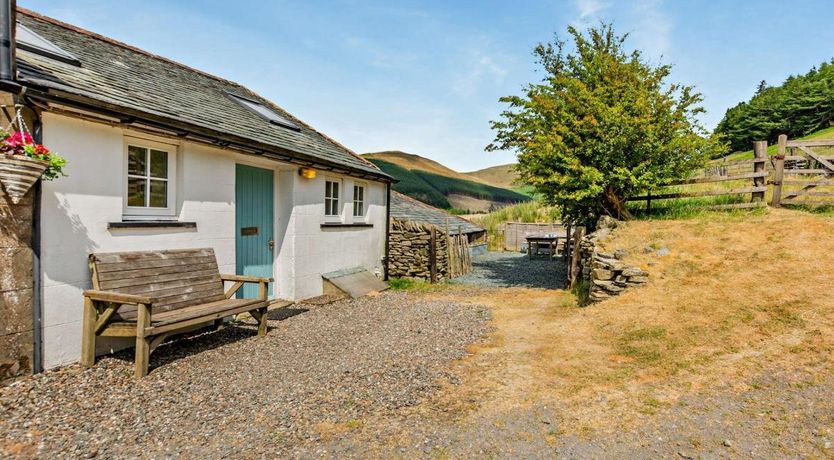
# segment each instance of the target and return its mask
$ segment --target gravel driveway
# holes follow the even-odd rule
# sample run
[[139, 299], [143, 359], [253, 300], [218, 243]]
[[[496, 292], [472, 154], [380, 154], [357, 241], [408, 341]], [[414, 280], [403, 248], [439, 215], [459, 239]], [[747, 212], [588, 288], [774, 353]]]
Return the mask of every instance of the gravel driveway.
[[488, 252], [473, 258], [473, 271], [466, 275], [453, 279], [454, 283], [488, 287], [521, 287], [532, 288], [561, 289], [565, 287], [566, 277], [566, 266], [562, 258], [551, 260], [545, 257], [538, 257], [530, 260], [525, 253], [507, 252]]
[[387, 293], [380, 296], [319, 306], [303, 305], [271, 315], [292, 316], [281, 321], [271, 321], [267, 338], [259, 339], [253, 326], [230, 326], [221, 332], [201, 334], [160, 347], [151, 357], [152, 374], [137, 382], [132, 376], [132, 350], [100, 360], [93, 369], [83, 371], [76, 365], [26, 379], [0, 389], [0, 457], [78, 458], [91, 457], [180, 457], [193, 458], [294, 456], [309, 451], [322, 436], [359, 427], [363, 417], [416, 404], [450, 376], [444, 370], [450, 360], [465, 355], [464, 348], [485, 333], [490, 313], [484, 308], [416, 298], [406, 293]]

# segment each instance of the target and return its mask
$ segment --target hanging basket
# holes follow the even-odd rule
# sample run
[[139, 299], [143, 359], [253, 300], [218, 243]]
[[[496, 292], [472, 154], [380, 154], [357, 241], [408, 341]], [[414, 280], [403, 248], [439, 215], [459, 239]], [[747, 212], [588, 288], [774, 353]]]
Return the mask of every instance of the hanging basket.
[[5, 193], [15, 205], [19, 202], [32, 186], [41, 176], [49, 165], [49, 162], [45, 160], [39, 160], [17, 155], [12, 156], [0, 155], [0, 182]]

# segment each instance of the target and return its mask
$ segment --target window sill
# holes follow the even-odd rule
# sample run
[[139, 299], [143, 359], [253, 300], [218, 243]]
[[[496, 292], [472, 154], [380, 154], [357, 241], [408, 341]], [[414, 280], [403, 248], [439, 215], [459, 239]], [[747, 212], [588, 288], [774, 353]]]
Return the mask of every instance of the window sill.
[[321, 224], [321, 228], [372, 228], [374, 225], [370, 223], [338, 223], [335, 222], [331, 223], [325, 223]]
[[108, 229], [124, 229], [147, 228], [197, 228], [196, 222], [164, 221], [166, 220], [139, 220], [135, 221], [108, 222]]

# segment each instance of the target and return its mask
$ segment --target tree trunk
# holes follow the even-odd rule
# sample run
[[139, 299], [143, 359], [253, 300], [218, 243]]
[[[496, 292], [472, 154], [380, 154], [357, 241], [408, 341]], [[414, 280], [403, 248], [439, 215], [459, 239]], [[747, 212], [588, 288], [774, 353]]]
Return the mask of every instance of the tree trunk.
[[625, 198], [620, 195], [613, 187], [608, 187], [606, 190], [604, 195], [605, 201], [604, 207], [611, 216], [619, 220], [629, 220], [634, 218], [627, 208]]

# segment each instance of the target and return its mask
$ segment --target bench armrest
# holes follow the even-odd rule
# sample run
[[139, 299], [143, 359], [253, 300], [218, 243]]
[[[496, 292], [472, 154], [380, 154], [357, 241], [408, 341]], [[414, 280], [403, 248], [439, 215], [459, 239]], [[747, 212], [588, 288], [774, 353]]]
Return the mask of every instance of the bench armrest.
[[220, 276], [222, 281], [243, 282], [259, 283], [262, 282], [273, 282], [274, 278], [258, 277], [255, 276], [241, 275], [221, 274]]
[[120, 293], [116, 292], [95, 290], [85, 290], [82, 295], [93, 300], [108, 302], [112, 302], [130, 304], [141, 304], [150, 305], [155, 301], [151, 297]]

